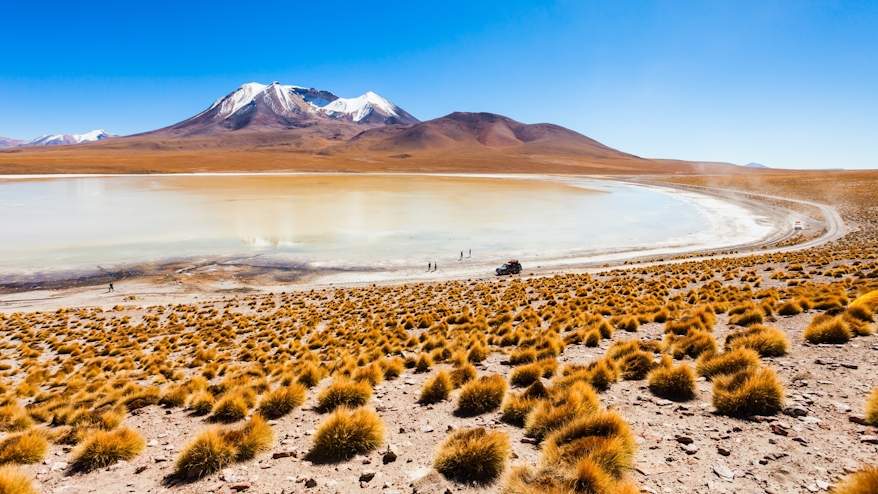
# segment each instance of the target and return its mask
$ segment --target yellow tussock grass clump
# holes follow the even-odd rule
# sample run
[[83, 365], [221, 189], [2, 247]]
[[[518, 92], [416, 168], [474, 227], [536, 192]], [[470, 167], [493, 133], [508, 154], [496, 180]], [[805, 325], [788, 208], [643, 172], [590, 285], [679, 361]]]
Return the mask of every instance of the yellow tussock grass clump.
[[841, 317], [835, 317], [824, 315], [819, 315], [814, 318], [804, 331], [803, 335], [804, 339], [814, 344], [825, 343], [839, 344], [848, 342], [853, 337], [853, 333], [850, 328], [849, 324]]
[[249, 408], [247, 400], [242, 393], [235, 390], [227, 393], [217, 402], [213, 410], [212, 418], [217, 421], [222, 422], [235, 422], [244, 419], [247, 415]]
[[506, 382], [501, 375], [496, 374], [489, 376], [483, 376], [466, 384], [461, 390], [458, 397], [456, 413], [463, 416], [471, 416], [478, 415], [495, 410], [500, 407], [507, 388]]
[[696, 362], [696, 370], [699, 375], [708, 378], [723, 374], [733, 374], [743, 370], [753, 369], [759, 367], [760, 363], [759, 355], [756, 351], [743, 347], [720, 354], [703, 354]]
[[599, 409], [599, 401], [597, 393], [592, 386], [584, 382], [578, 382], [568, 388], [553, 393], [550, 399], [541, 401], [537, 405], [527, 416], [525, 422], [525, 431], [526, 435], [540, 441], [550, 433], [562, 427], [571, 421], [581, 416], [591, 414]]
[[372, 389], [367, 382], [355, 382], [347, 380], [337, 380], [332, 383], [319, 394], [317, 399], [319, 408], [324, 411], [332, 411], [341, 406], [352, 408], [363, 406], [368, 402], [372, 394]]
[[145, 440], [139, 433], [127, 427], [123, 427], [113, 431], [95, 431], [87, 436], [73, 452], [73, 467], [78, 470], [87, 471], [107, 467], [123, 460], [130, 460], [139, 454], [146, 446]]
[[781, 331], [773, 327], [756, 324], [743, 330], [732, 333], [726, 336], [725, 343], [725, 349], [730, 350], [741, 348], [748, 348], [756, 351], [762, 357], [775, 357], [785, 355], [789, 346], [789, 342], [785, 334]]
[[512, 452], [510, 441], [506, 433], [498, 431], [489, 432], [482, 428], [460, 430], [453, 433], [439, 446], [433, 464], [435, 469], [445, 477], [464, 482], [488, 483], [496, 479], [501, 475]]
[[866, 419], [867, 423], [874, 426], [878, 426], [878, 388], [876, 388], [871, 394], [867, 400], [865, 406], [865, 411]]
[[676, 401], [687, 401], [693, 399], [696, 391], [695, 380], [695, 374], [692, 369], [688, 364], [683, 363], [678, 365], [661, 365], [650, 372], [647, 377], [649, 390], [658, 397]]
[[300, 384], [293, 383], [287, 386], [281, 386], [265, 395], [260, 403], [259, 410], [261, 414], [268, 418], [278, 418], [288, 414], [303, 404], [306, 398], [306, 388]]
[[522, 427], [528, 414], [542, 401], [549, 397], [549, 392], [540, 381], [536, 381], [521, 393], [508, 395], [501, 408], [501, 420], [507, 423], [517, 426]]
[[742, 371], [736, 374], [717, 376], [714, 381], [712, 402], [718, 413], [729, 416], [742, 417], [757, 415], [773, 415], [783, 408], [784, 400], [784, 390], [775, 373], [772, 369], [764, 367], [759, 369]]
[[16, 467], [7, 465], [0, 467], [0, 491], [4, 494], [39, 494], [32, 484], [31, 478]]
[[510, 376], [510, 383], [514, 386], [526, 387], [532, 384], [540, 379], [543, 373], [543, 367], [538, 363], [531, 364], [520, 366], [515, 368]]
[[195, 479], [217, 471], [235, 462], [245, 461], [251, 459], [257, 454], [269, 450], [274, 439], [273, 431], [263, 418], [258, 414], [253, 416], [251, 420], [239, 428], [210, 428], [203, 431], [193, 440], [183, 448], [175, 464], [176, 473], [189, 479]]
[[421, 390], [418, 402], [422, 404], [431, 404], [446, 400], [453, 389], [453, 384], [449, 375], [445, 370], [440, 370], [436, 375], [426, 381]]
[[873, 494], [878, 492], [878, 467], [872, 467], [870, 466], [849, 476], [838, 485], [831, 490], [831, 494]]
[[314, 441], [308, 457], [318, 462], [335, 462], [347, 460], [358, 454], [363, 454], [375, 449], [383, 443], [385, 435], [385, 426], [378, 414], [373, 411], [363, 408], [352, 410], [341, 406], [319, 426], [314, 436]]
[[588, 458], [598, 464], [602, 469], [616, 478], [621, 478], [632, 466], [636, 445], [633, 435], [626, 421], [615, 411], [601, 411], [590, 415], [583, 416], [569, 423], [546, 438], [543, 448], [543, 463], [547, 465], [564, 464], [570, 466], [574, 465], [582, 458]]
[[0, 464], [30, 464], [39, 462], [44, 458], [48, 450], [48, 443], [43, 432], [36, 430], [32, 430], [25, 432], [9, 436], [0, 443]]

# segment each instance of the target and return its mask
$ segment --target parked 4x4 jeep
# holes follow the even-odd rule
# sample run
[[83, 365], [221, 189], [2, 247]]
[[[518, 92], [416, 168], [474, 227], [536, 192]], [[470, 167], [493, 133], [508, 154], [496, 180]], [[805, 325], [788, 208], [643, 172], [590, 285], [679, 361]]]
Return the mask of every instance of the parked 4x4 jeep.
[[522, 268], [521, 264], [516, 260], [510, 260], [501, 267], [495, 270], [497, 275], [504, 275], [519, 274]]

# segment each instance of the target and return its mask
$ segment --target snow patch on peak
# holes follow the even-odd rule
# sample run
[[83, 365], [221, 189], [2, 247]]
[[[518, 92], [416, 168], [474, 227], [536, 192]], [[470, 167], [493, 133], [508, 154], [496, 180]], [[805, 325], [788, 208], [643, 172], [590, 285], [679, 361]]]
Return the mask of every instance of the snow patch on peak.
[[390, 116], [398, 116], [397, 107], [385, 99], [370, 91], [365, 94], [355, 98], [340, 98], [322, 107], [322, 110], [331, 116], [336, 117], [340, 117], [349, 114], [354, 122], [358, 122], [369, 116], [375, 108], [377, 108]]
[[219, 106], [220, 109], [215, 118], [224, 118], [236, 112], [251, 103], [258, 94], [264, 92], [269, 86], [254, 82], [244, 84], [237, 90], [224, 97], [217, 100], [207, 111], [211, 110]]
[[115, 135], [108, 132], [104, 130], [94, 130], [84, 134], [73, 134], [72, 136], [74, 140], [78, 143], [87, 142], [91, 142], [104, 139], [111, 137], [115, 137]]

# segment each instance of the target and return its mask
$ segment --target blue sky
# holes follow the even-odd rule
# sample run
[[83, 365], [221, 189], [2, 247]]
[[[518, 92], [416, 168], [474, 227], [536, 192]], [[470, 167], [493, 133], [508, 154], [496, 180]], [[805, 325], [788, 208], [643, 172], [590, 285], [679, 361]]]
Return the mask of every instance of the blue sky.
[[641, 156], [744, 163], [752, 161], [785, 168], [878, 168], [878, 2], [874, 1], [556, 1], [330, 2], [208, 2], [180, 0], [91, 4], [8, 2], [3, 8], [4, 27], [0, 32], [0, 136], [29, 139], [45, 133], [80, 133], [99, 128], [123, 135], [150, 130], [191, 117], [244, 82], [279, 82], [321, 88], [349, 98], [373, 90], [425, 121], [457, 110], [497, 112], [526, 123], [551, 122], [576, 130], [615, 148]]

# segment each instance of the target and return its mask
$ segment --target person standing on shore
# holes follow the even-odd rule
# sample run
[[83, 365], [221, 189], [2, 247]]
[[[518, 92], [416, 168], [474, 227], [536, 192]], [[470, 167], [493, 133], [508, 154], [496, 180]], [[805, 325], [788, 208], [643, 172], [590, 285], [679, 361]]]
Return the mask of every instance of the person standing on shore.
[[431, 269], [431, 267], [432, 263], [430, 262], [428, 262], [428, 273]]
[[468, 256], [468, 258], [471, 258], [471, 249], [469, 249]]
[[109, 285], [108, 292], [114, 292], [114, 289], [112, 281]]
[[460, 252], [460, 257], [459, 261], [462, 261], [463, 257], [463, 251]]
[[434, 262], [433, 265], [434, 266], [433, 271], [435, 272], [438, 268], [438, 263], [436, 262]]

